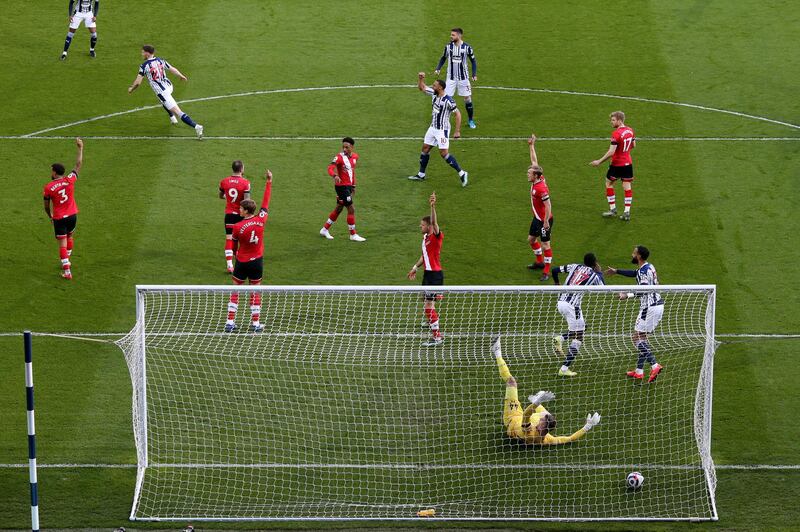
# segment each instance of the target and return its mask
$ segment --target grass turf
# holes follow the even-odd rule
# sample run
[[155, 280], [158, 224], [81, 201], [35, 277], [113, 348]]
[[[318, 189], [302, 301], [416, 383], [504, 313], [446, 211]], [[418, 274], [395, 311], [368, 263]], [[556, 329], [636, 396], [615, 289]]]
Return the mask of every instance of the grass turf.
[[[192, 80], [175, 91], [179, 100], [261, 89], [361, 84], [412, 84], [417, 70], [432, 70], [452, 19], [442, 7], [453, 11], [477, 52], [481, 71], [475, 94], [479, 130], [464, 135], [499, 136], [607, 136], [607, 112], [622, 107], [639, 136], [797, 136], [796, 130], [775, 124], [694, 109], [597, 97], [481, 90], [481, 85], [553, 88], [691, 102], [797, 123], [797, 58], [785, 45], [799, 29], [790, 1], [757, 6], [744, 2], [712, 2], [696, 5], [561, 2], [550, 6], [521, 2], [488, 10], [480, 2], [391, 4], [252, 2], [173, 2], [168, 12], [153, 1], [104, 6], [99, 21], [101, 38], [96, 61], [84, 56], [87, 34], [80, 28], [67, 63], [56, 62], [64, 29], [63, 5], [30, 4], [21, 19], [4, 18], [0, 24], [8, 37], [0, 88], [7, 98], [0, 135], [17, 135], [156, 102], [146, 86], [130, 98], [124, 90], [135, 75], [140, 42], [151, 41]], [[527, 284], [532, 278], [521, 266], [531, 259], [524, 240], [528, 223], [525, 144], [482, 141], [452, 142], [453, 152], [471, 173], [471, 187], [462, 191], [452, 171], [434, 156], [428, 184], [406, 183], [404, 176], [416, 170], [418, 141], [362, 141], [356, 145], [362, 156], [357, 202], [359, 230], [370, 240], [363, 246], [350, 245], [338, 223], [335, 242], [322, 242], [315, 233], [332, 205], [333, 196], [323, 170], [337, 142], [223, 141], [87, 141], [86, 164], [78, 186], [79, 221], [73, 284], [60, 281], [55, 246], [39, 200], [50, 161], [72, 162], [73, 148], [67, 140], [1, 140], [3, 221], [0, 236], [10, 249], [0, 269], [4, 283], [0, 329], [121, 331], [132, 325], [135, 283], [227, 283], [222, 256], [222, 210], [215, 188], [233, 158], [244, 159], [253, 178], [268, 164], [276, 174], [272, 213], [267, 232], [266, 278], [272, 283], [399, 283], [419, 249], [415, 225], [432, 188], [439, 194], [441, 220], [448, 235], [444, 255], [449, 284]], [[555, 211], [554, 246], [557, 263], [575, 260], [591, 247], [605, 264], [623, 265], [634, 242], [648, 244], [663, 283], [717, 283], [719, 332], [796, 332], [797, 291], [785, 289], [796, 273], [797, 218], [789, 215], [797, 201], [795, 164], [800, 150], [799, 142], [641, 142], [634, 153], [637, 175], [633, 222], [629, 226], [598, 219], [604, 203], [600, 173], [584, 164], [604, 152], [606, 141], [542, 141], [538, 150], [551, 187]], [[37, 390], [43, 462], [133, 461], [128, 377], [117, 348], [37, 339]], [[207, 135], [421, 136], [428, 122], [428, 103], [413, 89], [390, 88], [257, 96], [185, 104], [185, 110], [207, 126]], [[791, 415], [797, 406], [782, 363], [798, 344], [785, 341], [724, 346], [719, 353], [715, 383], [714, 457], [721, 463], [796, 463]], [[134, 482], [131, 470], [42, 471], [43, 514], [46, 526], [110, 526], [123, 522]], [[796, 473], [720, 471], [719, 504], [722, 528], [792, 527], [797, 516], [793, 503], [800, 482]], [[25, 461], [20, 371], [16, 367], [17, 340], [3, 339], [1, 403], [0, 463]], [[189, 136], [188, 127], [169, 128], [162, 110], [155, 109], [59, 130], [52, 134]], [[25, 526], [25, 477], [20, 470], [3, 470], [0, 527]], [[227, 30], [231, 13], [237, 15], [235, 33]], [[768, 495], [754, 508], [753, 493]]]

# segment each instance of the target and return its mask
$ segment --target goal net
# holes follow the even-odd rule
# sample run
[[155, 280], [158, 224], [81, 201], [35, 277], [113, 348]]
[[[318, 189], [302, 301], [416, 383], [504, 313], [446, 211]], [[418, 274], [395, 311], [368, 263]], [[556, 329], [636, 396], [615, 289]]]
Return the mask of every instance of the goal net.
[[[137, 288], [137, 324], [118, 344], [124, 351], [133, 384], [133, 421], [139, 466], [131, 520], [417, 519], [420, 511], [427, 519], [564, 520], [714, 520], [716, 477], [710, 450], [715, 288], [711, 286], [658, 286], [664, 316], [648, 338], [650, 350], [664, 368], [658, 379], [648, 385], [649, 365], [640, 381], [625, 374], [636, 366], [639, 353], [632, 340], [642, 297], [620, 300], [619, 291], [645, 295], [655, 290], [645, 287], [436, 287], [442, 296], [436, 302], [443, 343], [424, 347], [432, 333], [424, 312], [422, 287], [318, 287], [146, 286]], [[584, 426], [588, 412], [600, 412], [602, 422], [578, 441], [561, 445], [530, 445], [508, 436], [502, 420], [506, 385], [490, 346], [499, 335], [504, 359], [518, 384], [520, 401], [540, 390], [553, 390], [556, 399], [543, 404], [556, 420], [555, 435], [569, 435]], [[568, 377], [558, 374], [565, 357], [554, 350], [554, 337], [568, 328], [556, 305], [561, 294], [581, 292], [586, 332]], [[233, 292], [239, 293], [240, 308], [236, 332], [224, 332], [229, 302]], [[250, 332], [249, 295], [260, 294], [262, 332]], [[624, 479], [634, 470], [646, 478], [640, 490], [628, 490]]]

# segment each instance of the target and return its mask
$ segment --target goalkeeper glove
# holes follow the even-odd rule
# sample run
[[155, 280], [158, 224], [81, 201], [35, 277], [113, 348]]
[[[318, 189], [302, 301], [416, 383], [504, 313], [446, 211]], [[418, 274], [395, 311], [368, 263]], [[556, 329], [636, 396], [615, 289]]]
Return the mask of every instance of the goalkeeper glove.
[[599, 413], [595, 412], [596, 413], [587, 415], [586, 423], [582, 429], [587, 432], [591, 430], [595, 426], [599, 424], [601, 417]]
[[556, 396], [553, 392], [549, 391], [540, 391], [535, 394], [528, 397], [528, 400], [535, 406], [539, 406], [541, 403], [549, 401], [554, 400]]

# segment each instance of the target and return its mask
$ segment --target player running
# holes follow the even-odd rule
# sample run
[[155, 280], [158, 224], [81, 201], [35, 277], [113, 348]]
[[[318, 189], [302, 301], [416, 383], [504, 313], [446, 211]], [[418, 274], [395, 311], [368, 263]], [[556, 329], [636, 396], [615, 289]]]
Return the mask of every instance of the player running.
[[463, 41], [463, 28], [453, 28], [450, 33], [450, 42], [445, 46], [444, 51], [434, 72], [437, 77], [446, 61], [448, 62], [448, 73], [446, 82], [445, 93], [452, 98], [457, 91], [458, 95], [464, 97], [465, 105], [468, 115], [468, 125], [472, 130], [477, 127], [474, 121], [474, 111], [469, 73], [466, 63], [466, 59], [470, 59], [472, 72], [471, 81], [477, 81], [477, 64], [473, 48]]
[[624, 212], [619, 218], [624, 221], [630, 221], [630, 213], [632, 202], [632, 184], [634, 177], [632, 161], [630, 151], [636, 146], [636, 139], [633, 129], [625, 125], [625, 114], [621, 111], [615, 111], [610, 114], [610, 121], [614, 130], [611, 137], [611, 145], [602, 158], [592, 161], [590, 165], [596, 167], [611, 157], [611, 162], [606, 177], [606, 192], [609, 210], [603, 213], [604, 217], [613, 217], [617, 215], [614, 185], [617, 179], [621, 179], [624, 192]]
[[[636, 321], [632, 340], [639, 353], [636, 369], [627, 372], [627, 376], [642, 381], [645, 361], [651, 364], [648, 383], [653, 383], [664, 368], [658, 363], [648, 341], [648, 334], [653, 333], [663, 316], [664, 302], [659, 292], [643, 292], [638, 294], [632, 292], [619, 294], [620, 301], [635, 297], [640, 297], [640, 311]], [[632, 251], [631, 262], [637, 265], [637, 270], [630, 270], [607, 268], [606, 275], [619, 274], [628, 277], [635, 277], [638, 285], [649, 286], [659, 285], [655, 267], [647, 261], [651, 252], [644, 246], [638, 245]]]
[[77, 156], [74, 168], [69, 174], [65, 176], [65, 166], [60, 163], [52, 163], [51, 168], [51, 181], [44, 186], [44, 211], [53, 224], [55, 235], [59, 245], [59, 252], [62, 268], [62, 278], [72, 280], [71, 264], [70, 259], [73, 249], [74, 239], [73, 235], [76, 227], [78, 210], [74, 195], [74, 184], [78, 178], [78, 174], [81, 169], [83, 160], [83, 142], [81, 138], [76, 138]]
[[535, 146], [536, 137], [533, 133], [528, 140], [531, 164], [527, 172], [528, 181], [531, 185], [530, 192], [533, 217], [529, 230], [528, 242], [535, 255], [535, 262], [527, 266], [529, 270], [540, 269], [544, 270], [539, 281], [547, 281], [550, 277], [552, 259], [551, 232], [553, 223], [552, 208], [547, 184], [543, 175], [543, 169], [539, 166]]
[[556, 419], [541, 403], [555, 399], [555, 394], [549, 391], [541, 391], [528, 397], [531, 404], [523, 411], [518, 396], [517, 382], [511, 374], [501, 352], [500, 337], [493, 344], [491, 348], [496, 358], [500, 376], [506, 383], [506, 392], [503, 413], [503, 422], [507, 434], [510, 438], [521, 440], [526, 444], [547, 445], [555, 445], [569, 443], [579, 440], [600, 423], [601, 415], [596, 412], [587, 416], [585, 425], [570, 436], [554, 436], [550, 433], [556, 426]]
[[[430, 216], [423, 217], [420, 222], [420, 229], [423, 235], [422, 244], [422, 255], [415, 263], [407, 275], [409, 280], [415, 280], [418, 268], [424, 264], [423, 286], [440, 286], [444, 284], [444, 276], [440, 259], [443, 236], [439, 226], [435, 207], [436, 203], [436, 196], [434, 191], [429, 198], [431, 210]], [[443, 338], [439, 326], [439, 316], [435, 308], [435, 302], [442, 299], [442, 294], [434, 292], [425, 292], [424, 299], [424, 312], [429, 324], [432, 335], [431, 340], [424, 343], [425, 347], [433, 347], [442, 344]]]
[[433, 146], [437, 146], [441, 156], [453, 169], [457, 171], [463, 188], [468, 185], [468, 173], [460, 167], [454, 156], [448, 153], [449, 143], [450, 113], [454, 113], [456, 118], [456, 126], [454, 138], [460, 138], [461, 123], [462, 118], [453, 98], [445, 94], [445, 83], [441, 80], [436, 80], [431, 88], [424, 83], [425, 72], [419, 72], [418, 77], [418, 89], [432, 97], [432, 122], [425, 135], [420, 158], [420, 168], [418, 173], [409, 177], [407, 179], [420, 181], [424, 180], [426, 176], [425, 172], [430, 158], [430, 151]]
[[96, 19], [99, 8], [99, 0], [70, 0], [68, 10], [68, 30], [60, 60], [64, 61], [67, 57], [68, 51], [75, 33], [82, 22], [90, 33], [90, 45], [89, 54], [92, 58], [96, 57], [95, 49], [98, 37], [97, 34]]
[[244, 168], [244, 163], [240, 160], [235, 160], [231, 165], [233, 174], [221, 180], [219, 186], [219, 197], [226, 200], [224, 221], [226, 237], [225, 246], [225, 254], [227, 269], [227, 273], [233, 273], [235, 248], [234, 242], [232, 238], [233, 227], [243, 219], [240, 213], [240, 207], [242, 201], [250, 198], [250, 182], [243, 176]]
[[[564, 356], [563, 345], [564, 340], [570, 340], [567, 355], [558, 373], [562, 376], [572, 377], [578, 374], [569, 368], [577, 356], [583, 340], [585, 328], [585, 318], [581, 310], [581, 303], [585, 292], [575, 292], [571, 293], [562, 293], [559, 297], [557, 304], [558, 311], [564, 318], [568, 326], [568, 331], [554, 337], [555, 350], [559, 355]], [[568, 273], [564, 286], [580, 286], [603, 285], [604, 280], [601, 268], [594, 253], [586, 253], [583, 259], [583, 264], [570, 264], [556, 267], [552, 270], [554, 283], [559, 285], [559, 273]]]
[[188, 126], [194, 128], [198, 138], [203, 138], [203, 126], [193, 121], [191, 117], [182, 111], [172, 96], [173, 86], [167, 75], [167, 70], [185, 81], [189, 80], [179, 70], [160, 57], [155, 57], [155, 48], [150, 45], [143, 45], [141, 54], [145, 60], [141, 65], [137, 76], [132, 85], [127, 89], [130, 94], [137, 89], [146, 76], [153, 91], [170, 117], [171, 124], [178, 124], [178, 117]]
[[343, 137], [342, 142], [342, 151], [335, 156], [327, 170], [329, 175], [333, 178], [337, 201], [337, 206], [330, 214], [319, 233], [328, 240], [335, 238], [330, 234], [329, 230], [344, 208], [347, 208], [347, 221], [351, 241], [362, 242], [366, 239], [357, 234], [355, 223], [355, 210], [353, 204], [356, 183], [355, 172], [355, 167], [359, 159], [359, 155], [353, 151], [355, 142], [352, 137]]
[[[256, 216], [256, 203], [251, 199], [244, 199], [240, 205], [240, 214], [243, 219], [233, 226], [232, 237], [238, 245], [232, 279], [235, 285], [243, 285], [247, 279], [250, 285], [260, 285], [263, 275], [264, 227], [267, 220], [271, 194], [272, 180], [272, 171], [266, 170], [266, 184], [261, 206], [259, 213]], [[257, 333], [263, 331], [264, 327], [260, 322], [261, 302], [261, 295], [257, 291], [250, 294], [251, 326], [251, 331]], [[232, 332], [236, 330], [235, 320], [240, 295], [234, 291], [229, 298], [227, 320], [224, 328], [225, 332]]]

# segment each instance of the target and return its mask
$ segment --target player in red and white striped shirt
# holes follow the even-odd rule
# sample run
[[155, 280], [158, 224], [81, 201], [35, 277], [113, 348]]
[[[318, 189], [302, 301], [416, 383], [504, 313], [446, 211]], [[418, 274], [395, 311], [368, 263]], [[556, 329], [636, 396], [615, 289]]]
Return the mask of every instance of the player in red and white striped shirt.
[[550, 277], [552, 259], [551, 232], [553, 223], [552, 208], [547, 184], [543, 175], [543, 169], [539, 166], [535, 146], [536, 137], [532, 134], [528, 141], [531, 163], [527, 173], [528, 180], [531, 184], [530, 190], [533, 218], [529, 231], [528, 240], [537, 260], [528, 266], [529, 269], [544, 269], [539, 281], [547, 281]]
[[232, 170], [233, 174], [221, 180], [219, 187], [219, 197], [226, 200], [225, 213], [225, 230], [226, 234], [225, 249], [225, 254], [228, 274], [233, 272], [233, 262], [235, 250], [235, 246], [232, 237], [232, 231], [235, 224], [242, 220], [239, 207], [242, 201], [250, 198], [250, 181], [243, 177], [244, 165], [240, 159], [232, 162]]
[[43, 196], [44, 202], [44, 210], [48, 217], [52, 221], [56, 238], [59, 244], [59, 251], [62, 268], [62, 277], [68, 280], [72, 279], [70, 257], [72, 253], [74, 240], [73, 236], [77, 221], [78, 210], [74, 196], [74, 184], [78, 178], [78, 173], [82, 167], [83, 157], [83, 142], [81, 138], [76, 138], [77, 152], [77, 159], [73, 170], [65, 176], [65, 166], [60, 163], [52, 163], [51, 168], [51, 181], [44, 186]]
[[[240, 286], [248, 280], [250, 285], [260, 285], [263, 275], [264, 227], [267, 220], [272, 186], [272, 173], [267, 169], [266, 174], [266, 184], [261, 206], [259, 213], [256, 216], [256, 203], [250, 199], [243, 200], [240, 205], [240, 213], [243, 219], [233, 226], [232, 237], [238, 244], [236, 255], [236, 260], [232, 276], [233, 283]], [[251, 331], [260, 333], [265, 328], [260, 324], [261, 294], [255, 292], [250, 294], [251, 320]], [[236, 328], [235, 319], [239, 301], [239, 294], [235, 292], [230, 295], [225, 332], [233, 332]]]
[[[420, 222], [420, 229], [423, 234], [422, 245], [422, 255], [407, 274], [408, 280], [415, 280], [418, 268], [424, 265], [423, 286], [440, 286], [444, 284], [444, 278], [440, 258], [443, 236], [439, 226], [435, 208], [436, 196], [434, 191], [429, 198], [431, 214], [422, 218]], [[432, 337], [430, 341], [424, 343], [423, 345], [429, 347], [440, 345], [443, 340], [439, 326], [439, 316], [435, 308], [435, 302], [442, 299], [442, 293], [426, 292], [424, 296], [424, 311], [432, 333]]]
[[329, 230], [344, 208], [348, 208], [347, 221], [350, 234], [350, 240], [363, 243], [366, 239], [357, 234], [355, 226], [355, 210], [353, 204], [353, 197], [356, 185], [355, 172], [355, 167], [359, 159], [359, 155], [353, 151], [355, 141], [350, 137], [344, 137], [342, 141], [342, 151], [335, 156], [328, 168], [328, 174], [333, 178], [337, 199], [337, 206], [330, 214], [319, 234], [329, 240], [335, 238], [330, 234]]
[[615, 217], [617, 213], [614, 185], [617, 179], [621, 180], [624, 193], [624, 212], [619, 218], [624, 221], [630, 221], [630, 213], [632, 202], [632, 184], [634, 177], [632, 161], [630, 152], [636, 145], [636, 138], [633, 129], [625, 125], [625, 114], [621, 111], [615, 111], [610, 114], [610, 121], [614, 130], [612, 134], [610, 147], [601, 159], [592, 161], [590, 165], [596, 167], [611, 157], [611, 162], [606, 177], [606, 192], [609, 210], [603, 213], [603, 217]]

